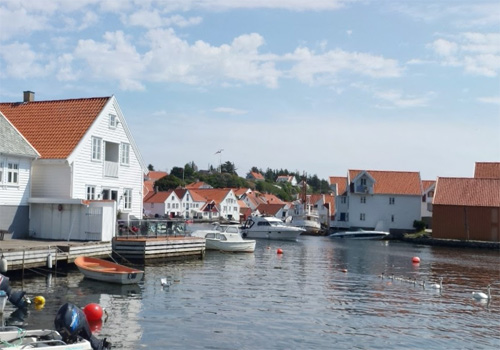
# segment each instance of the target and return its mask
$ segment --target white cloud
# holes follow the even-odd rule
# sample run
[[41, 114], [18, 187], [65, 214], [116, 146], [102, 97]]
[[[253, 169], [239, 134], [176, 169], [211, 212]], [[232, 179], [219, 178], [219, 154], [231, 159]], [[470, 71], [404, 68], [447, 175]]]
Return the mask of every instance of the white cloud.
[[212, 110], [214, 111], [214, 112], [230, 114], [231, 115], [240, 115], [248, 113], [248, 111], [229, 107], [219, 107]]
[[498, 105], [500, 106], [500, 96], [495, 96], [491, 97], [482, 97], [478, 98], [478, 101], [482, 103]]
[[489, 77], [496, 77], [500, 72], [500, 33], [486, 33], [468, 32], [461, 34], [453, 41], [442, 39], [438, 39], [429, 45], [441, 59], [440, 63], [443, 65], [462, 66], [467, 73]]
[[46, 67], [39, 63], [40, 59], [39, 55], [31, 49], [30, 44], [15, 42], [7, 45], [0, 45], [0, 57], [5, 61], [5, 68], [2, 70], [2, 74], [13, 78], [22, 79], [45, 76], [48, 74]]

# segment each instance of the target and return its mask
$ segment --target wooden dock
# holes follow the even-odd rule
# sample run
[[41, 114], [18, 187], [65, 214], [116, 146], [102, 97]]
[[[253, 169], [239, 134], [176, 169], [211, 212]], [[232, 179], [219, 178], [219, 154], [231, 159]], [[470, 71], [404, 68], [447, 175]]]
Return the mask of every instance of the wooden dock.
[[58, 262], [72, 263], [78, 255], [83, 255], [97, 257], [109, 257], [112, 253], [112, 246], [111, 242], [98, 242], [94, 241], [90, 242], [65, 241], [30, 240], [12, 239], [0, 241], [0, 254], [7, 263], [7, 271], [22, 270], [27, 268], [46, 267], [50, 266], [55, 267]]
[[205, 238], [185, 236], [159, 236], [157, 237], [122, 237], [114, 238], [112, 246], [114, 253], [121, 257], [131, 260], [135, 260], [146, 261], [154, 259], [175, 259], [188, 257], [197, 258], [203, 258], [205, 254]]

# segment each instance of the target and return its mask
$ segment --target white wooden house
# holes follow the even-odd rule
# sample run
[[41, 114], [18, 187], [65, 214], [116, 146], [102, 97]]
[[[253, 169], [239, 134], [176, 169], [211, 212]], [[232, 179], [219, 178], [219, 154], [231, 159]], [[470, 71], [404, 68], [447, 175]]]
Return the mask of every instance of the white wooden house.
[[13, 237], [19, 236], [24, 232], [28, 232], [29, 214], [29, 206], [28, 201], [30, 197], [31, 179], [31, 168], [33, 160], [40, 156], [38, 153], [11, 123], [5, 117], [0, 111], [0, 229]]
[[150, 195], [145, 199], [144, 204], [144, 210], [145, 214], [149, 217], [180, 217], [183, 211], [181, 199], [175, 191], [171, 190], [169, 191], [159, 191], [155, 193]]
[[195, 193], [206, 200], [204, 207], [200, 209], [204, 218], [211, 219], [222, 218], [230, 220], [239, 220], [240, 214], [240, 207], [236, 196], [232, 189], [225, 188], [223, 189], [202, 189], [190, 190], [190, 192], [197, 192]]
[[32, 163], [31, 196], [29, 200], [31, 213], [29, 225], [29, 235], [37, 238], [52, 239], [92, 240], [109, 241], [115, 234], [115, 222], [118, 213], [122, 219], [130, 218], [141, 218], [143, 210], [143, 179], [147, 170], [120, 108], [115, 97], [86, 98], [48, 101], [34, 101], [34, 93], [25, 91], [23, 103], [0, 103], [0, 110], [41, 156]]
[[378, 229], [397, 232], [413, 230], [413, 221], [421, 219], [421, 207], [422, 189], [420, 176], [419, 172], [408, 172], [361, 170], [348, 170], [346, 191], [336, 197], [335, 207], [336, 207], [335, 219], [330, 225], [335, 229], [354, 229], [358, 228], [369, 229]]

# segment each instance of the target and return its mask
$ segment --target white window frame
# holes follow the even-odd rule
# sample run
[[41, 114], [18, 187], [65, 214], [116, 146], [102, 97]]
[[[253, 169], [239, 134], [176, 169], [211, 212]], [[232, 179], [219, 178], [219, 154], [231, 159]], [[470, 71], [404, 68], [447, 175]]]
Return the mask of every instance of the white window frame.
[[109, 113], [109, 128], [114, 129], [117, 127], [118, 123], [118, 119], [116, 114]]
[[7, 161], [7, 162], [6, 183], [10, 185], [18, 185], [19, 183], [19, 163], [17, 162], [11, 161]]
[[103, 143], [102, 138], [94, 137], [92, 137], [91, 153], [91, 157], [92, 161], [102, 161], [102, 149]]
[[124, 189], [123, 192], [123, 206], [124, 210], [131, 210], [132, 208], [132, 189]]
[[86, 199], [89, 200], [95, 200], [96, 198], [96, 186], [91, 185], [87, 185], [86, 188]]
[[130, 144], [126, 143], [121, 143], [120, 146], [120, 164], [123, 165], [129, 165], [130, 163]]
[[395, 203], [395, 197], [389, 197], [389, 205], [394, 205]]
[[0, 184], [3, 183], [4, 166], [4, 161], [2, 160], [0, 160]]
[[360, 203], [365, 204], [366, 204], [366, 196], [361, 196], [360, 199]]
[[365, 213], [360, 213], [360, 221], [366, 221], [366, 217]]

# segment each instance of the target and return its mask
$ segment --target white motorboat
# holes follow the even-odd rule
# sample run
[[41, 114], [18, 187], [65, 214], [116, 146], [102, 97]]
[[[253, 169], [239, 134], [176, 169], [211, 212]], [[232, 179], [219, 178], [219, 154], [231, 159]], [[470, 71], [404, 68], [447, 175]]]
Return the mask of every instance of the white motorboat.
[[359, 239], [357, 240], [380, 240], [386, 238], [389, 234], [389, 232], [373, 230], [366, 230], [361, 229], [354, 231], [343, 231], [334, 233], [329, 235], [329, 237], [334, 238]]
[[201, 237], [206, 239], [206, 250], [215, 250], [227, 252], [246, 252], [250, 253], [255, 251], [256, 240], [246, 240], [242, 238], [238, 225], [228, 225], [216, 224], [214, 228], [206, 230], [202, 229], [193, 231], [191, 234], [192, 236]]
[[318, 234], [321, 229], [321, 225], [319, 221], [319, 216], [312, 214], [305, 214], [301, 215], [292, 215], [290, 221], [289, 220], [290, 225], [304, 229], [306, 233], [315, 235]]
[[250, 216], [241, 228], [242, 234], [243, 237], [254, 238], [261, 238], [277, 240], [287, 240], [296, 241], [299, 235], [306, 231], [305, 229], [287, 225], [281, 220], [272, 216]]
[[93, 350], [91, 343], [87, 340], [80, 338], [75, 342], [70, 344], [63, 341], [61, 336], [57, 331], [45, 329], [33, 330], [27, 330], [12, 326], [8, 326], [4, 327], [0, 327], [0, 349], [18, 350], [23, 349], [30, 349], [34, 348], [44, 350]]

